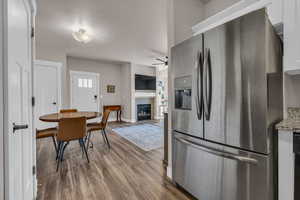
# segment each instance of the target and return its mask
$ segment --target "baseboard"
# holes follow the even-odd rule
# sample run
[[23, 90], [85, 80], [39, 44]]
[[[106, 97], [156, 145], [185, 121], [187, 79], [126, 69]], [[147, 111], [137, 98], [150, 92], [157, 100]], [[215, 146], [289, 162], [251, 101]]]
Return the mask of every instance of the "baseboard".
[[108, 123], [109, 122], [117, 121], [117, 119], [113, 117], [111, 117], [108, 119]]
[[135, 123], [135, 121], [131, 119], [122, 118], [122, 121], [130, 123]]
[[37, 199], [38, 189], [38, 180], [36, 175], [34, 175], [34, 199]]
[[172, 180], [172, 168], [169, 166], [167, 166], [167, 177]]
[[153, 118], [156, 120], [162, 120], [163, 118], [164, 117], [156, 116]]
[[[121, 118], [121, 119], [123, 122], [134, 123], [137, 121], [132, 119]], [[114, 122], [118, 120], [114, 117], [112, 117], [108, 119], [108, 122]]]
[[132, 120], [128, 120], [128, 122], [132, 123], [136, 123], [137, 121], [134, 119], [130, 119]]

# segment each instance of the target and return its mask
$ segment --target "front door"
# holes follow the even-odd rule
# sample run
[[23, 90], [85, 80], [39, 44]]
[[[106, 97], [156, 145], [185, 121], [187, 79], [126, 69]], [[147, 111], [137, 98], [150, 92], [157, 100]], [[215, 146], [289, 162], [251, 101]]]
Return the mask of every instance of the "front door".
[[71, 71], [70, 73], [71, 89], [71, 108], [74, 108], [79, 110], [80, 111], [86, 111], [99, 112], [99, 74], [86, 72]]
[[41, 129], [46, 128], [53, 126], [54, 125], [50, 123], [40, 122], [39, 117], [46, 114], [55, 113], [59, 112], [60, 104], [60, 96], [61, 92], [60, 88], [60, 63], [56, 63], [44, 61], [36, 61], [34, 69], [34, 84], [35, 106], [34, 112], [35, 120], [35, 125], [37, 129]]
[[7, 7], [8, 11], [7, 16], [7, 73], [7, 89], [6, 97], [8, 127], [8, 135], [6, 135], [6, 144], [7, 146], [5, 172], [6, 170], [6, 188], [5, 199], [18, 200], [33, 199], [33, 187], [34, 183], [33, 172], [33, 143], [34, 137], [32, 127], [32, 112], [31, 101], [32, 89], [31, 74], [32, 70], [31, 39], [31, 11], [28, 0], [7, 0]]

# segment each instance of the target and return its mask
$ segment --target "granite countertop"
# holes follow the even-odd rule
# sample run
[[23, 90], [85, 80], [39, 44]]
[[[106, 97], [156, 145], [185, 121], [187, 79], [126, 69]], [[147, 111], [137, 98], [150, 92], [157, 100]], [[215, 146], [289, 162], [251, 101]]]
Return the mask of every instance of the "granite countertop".
[[300, 108], [296, 108], [292, 107], [293, 108], [288, 108], [287, 113], [288, 111], [288, 117], [276, 125], [276, 129], [283, 131], [287, 131], [296, 132], [300, 133]]

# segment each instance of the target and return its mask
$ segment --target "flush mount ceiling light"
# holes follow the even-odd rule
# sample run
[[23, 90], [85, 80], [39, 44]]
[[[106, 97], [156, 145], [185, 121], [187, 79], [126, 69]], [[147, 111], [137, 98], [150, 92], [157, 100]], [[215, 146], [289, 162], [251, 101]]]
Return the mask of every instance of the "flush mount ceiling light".
[[88, 43], [91, 39], [90, 35], [89, 35], [85, 29], [80, 28], [78, 31], [74, 31], [72, 35], [73, 35], [73, 37], [76, 41], [84, 43]]

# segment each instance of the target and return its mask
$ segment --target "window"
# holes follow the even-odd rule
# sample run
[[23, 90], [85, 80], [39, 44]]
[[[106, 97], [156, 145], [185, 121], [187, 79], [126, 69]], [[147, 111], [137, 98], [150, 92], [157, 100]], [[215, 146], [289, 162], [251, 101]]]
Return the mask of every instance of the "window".
[[78, 80], [78, 87], [81, 88], [83, 87], [83, 81], [80, 77]]
[[81, 88], [92, 88], [93, 86], [93, 80], [91, 79], [85, 79], [79, 78], [78, 81], [78, 87]]
[[88, 79], [88, 88], [92, 88], [92, 79]]

